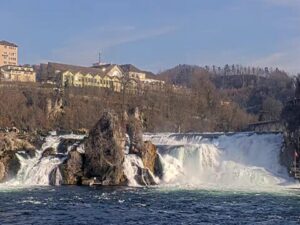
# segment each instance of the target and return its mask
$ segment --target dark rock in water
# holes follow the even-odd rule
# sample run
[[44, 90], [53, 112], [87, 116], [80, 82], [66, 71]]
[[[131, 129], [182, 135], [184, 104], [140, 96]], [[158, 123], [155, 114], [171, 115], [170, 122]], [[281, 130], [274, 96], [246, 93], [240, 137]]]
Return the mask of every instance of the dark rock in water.
[[29, 158], [32, 158], [36, 156], [36, 150], [34, 149], [26, 149], [24, 150], [27, 156], [29, 156]]
[[136, 108], [137, 109], [133, 109], [129, 112], [129, 116], [126, 115], [126, 133], [128, 134], [130, 143], [129, 149], [129, 153], [132, 154], [136, 154], [142, 150], [143, 148], [143, 128], [138, 109]]
[[57, 153], [59, 153], [66, 154], [71, 146], [72, 149], [72, 146], [79, 143], [78, 139], [62, 139], [59, 144], [57, 148]]
[[33, 149], [29, 149], [31, 150], [25, 150], [17, 151], [17, 153], [23, 157], [23, 158], [28, 159], [35, 157], [36, 153], [37, 152]]
[[138, 184], [143, 185], [155, 185], [157, 184], [153, 177], [153, 172], [152, 174], [148, 168], [140, 168], [139, 166], [137, 176], [135, 178], [138, 183]]
[[63, 163], [58, 167], [62, 177], [61, 185], [80, 185], [81, 183], [82, 178], [83, 174], [83, 158], [81, 154], [75, 150], [71, 150], [73, 151], [69, 152], [68, 157], [65, 161], [64, 163]]
[[54, 148], [50, 147], [46, 149], [45, 149], [42, 154], [42, 157], [47, 157], [53, 155], [57, 154], [56, 153], [56, 150]]
[[145, 141], [143, 149], [139, 152], [139, 155], [143, 161], [144, 167], [148, 168], [155, 176], [162, 177], [162, 166], [158, 155], [156, 146], [149, 141]]
[[49, 175], [49, 185], [61, 185], [62, 181], [61, 183], [61, 174], [58, 167], [57, 167], [51, 171]]
[[[156, 185], [155, 176], [161, 177], [162, 169], [156, 147], [150, 142], [143, 142], [142, 123], [136, 111], [125, 118], [122, 125], [117, 116], [114, 112], [105, 112], [95, 126], [90, 132], [88, 137], [84, 141], [79, 141], [75, 139], [62, 139], [57, 149], [57, 153], [63, 155], [68, 152], [67, 158], [63, 163], [53, 170], [50, 176], [51, 184], [58, 184], [67, 185], [125, 185], [128, 181], [124, 173], [125, 141], [125, 129], [129, 137], [130, 154], [134, 154], [141, 158], [143, 165], [136, 165], [138, 169], [135, 179], [141, 185]], [[48, 156], [56, 153], [54, 149], [46, 149], [42, 156]], [[82, 144], [84, 145], [84, 150], [78, 151], [75, 149]]]
[[20, 163], [17, 157], [14, 152], [8, 152], [10, 153], [5, 153], [5, 155], [0, 158], [0, 182], [4, 182], [11, 178], [16, 176], [20, 168]]
[[290, 174], [296, 178], [300, 179], [300, 121], [300, 76], [298, 76], [296, 85], [295, 98], [286, 104], [282, 111], [281, 118], [285, 126], [284, 137], [284, 146], [281, 152], [280, 159], [281, 164], [287, 167]]
[[8, 133], [6, 134], [0, 134], [0, 182], [3, 182], [15, 176], [18, 172], [20, 168], [20, 163], [16, 155], [17, 151], [18, 152], [30, 155], [28, 156], [33, 156], [35, 153], [35, 149], [33, 145], [29, 143], [26, 139], [21, 139], [21, 137], [16, 133]]
[[84, 174], [86, 178], [95, 178], [99, 180], [104, 185], [122, 185], [126, 179], [124, 175], [123, 168], [124, 154], [125, 134], [122, 128], [119, 120], [116, 114], [112, 112], [105, 112], [92, 130], [90, 131], [89, 136], [85, 142], [85, 151], [84, 170]]
[[[138, 108], [137, 108], [130, 110], [129, 115], [125, 114], [126, 122], [126, 131], [129, 137], [130, 144], [129, 149], [129, 154], [135, 154], [139, 156], [142, 160], [145, 168], [147, 168], [156, 176], [161, 177], [162, 175], [162, 166], [160, 162], [159, 157], [157, 153], [157, 149], [155, 145], [153, 145], [150, 141], [144, 142], [143, 139], [143, 129], [141, 117]], [[143, 174], [147, 174], [146, 172], [144, 173], [140, 173], [140, 175]], [[145, 185], [149, 184], [146, 181]], [[140, 179], [138, 180], [142, 180], [144, 179]], [[153, 182], [149, 183], [153, 184]]]
[[71, 131], [75, 134], [80, 135], [88, 135], [89, 131], [87, 129], [83, 128], [75, 130]]

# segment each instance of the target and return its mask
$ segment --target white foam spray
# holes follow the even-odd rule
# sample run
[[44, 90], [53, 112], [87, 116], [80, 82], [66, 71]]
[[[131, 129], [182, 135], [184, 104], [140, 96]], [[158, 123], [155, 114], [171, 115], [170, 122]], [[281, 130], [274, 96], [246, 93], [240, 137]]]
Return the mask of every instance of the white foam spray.
[[[53, 148], [55, 153], [57, 153], [57, 149], [62, 139], [73, 139], [80, 140], [85, 137], [82, 135], [73, 135], [75, 134], [57, 136], [56, 133], [52, 133], [44, 139], [45, 141], [40, 150], [35, 150], [35, 157], [31, 158], [23, 154], [16, 153], [21, 165], [20, 169], [16, 177], [6, 183], [5, 185], [14, 186], [21, 186], [36, 185], [40, 186], [45, 185], [49, 185], [50, 180], [49, 178], [50, 174], [57, 166], [63, 162], [65, 158], [67, 153], [65, 155], [57, 156], [52, 156], [42, 157], [43, 152], [49, 148]], [[60, 184], [61, 179], [61, 175], [58, 169], [57, 171], [55, 181], [56, 184]], [[80, 147], [80, 150], [82, 150], [82, 147]]]
[[163, 168], [163, 184], [185, 186], [223, 188], [249, 188], [253, 189], [267, 188], [271, 188], [285, 184], [292, 181], [287, 172], [286, 168], [280, 165], [279, 161], [279, 157], [283, 141], [282, 135], [273, 133], [267, 134], [243, 133], [224, 135], [216, 134], [165, 134], [147, 135], [146, 138], [154, 142], [159, 147]]

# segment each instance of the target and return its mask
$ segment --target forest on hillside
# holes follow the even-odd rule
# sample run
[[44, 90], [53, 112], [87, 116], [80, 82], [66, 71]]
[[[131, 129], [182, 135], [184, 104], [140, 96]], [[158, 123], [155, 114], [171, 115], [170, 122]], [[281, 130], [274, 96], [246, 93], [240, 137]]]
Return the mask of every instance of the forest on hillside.
[[16, 126], [20, 129], [29, 130], [41, 129], [42, 130], [49, 130], [58, 129], [63, 130], [90, 129], [97, 121], [103, 112], [109, 110], [115, 110], [121, 117], [125, 109], [139, 107], [142, 114], [145, 131], [154, 132], [187, 132], [196, 131], [200, 132], [207, 131], [238, 131], [247, 127], [247, 124], [257, 119], [243, 110], [236, 103], [224, 104], [226, 100], [210, 81], [207, 77], [201, 77], [194, 89], [183, 89], [180, 91], [175, 91], [172, 85], [167, 85], [160, 91], [156, 91], [144, 90], [135, 94], [129, 93], [117, 93], [109, 89], [89, 88], [80, 88], [70, 87], [62, 90], [52, 87], [44, 87], [37, 85], [11, 85], [7, 86], [3, 85], [0, 88], [0, 128]]
[[206, 77], [214, 86], [222, 97], [233, 103], [235, 103], [242, 109], [249, 114], [255, 116], [259, 121], [274, 120], [278, 120], [280, 116], [283, 107], [286, 102], [294, 97], [295, 83], [295, 78], [290, 76], [285, 72], [280, 70], [266, 67], [265, 68], [253, 67], [245, 67], [237, 65], [218, 67], [214, 66], [210, 67], [203, 67], [187, 65], [178, 65], [178, 66], [160, 73], [159, 76], [170, 83], [185, 86], [191, 88], [196, 88], [201, 77]]
[[[109, 110], [114, 110], [122, 117], [124, 111], [137, 106], [142, 114], [145, 132], [186, 132], [239, 131], [247, 129], [248, 124], [260, 121], [278, 120], [283, 106], [287, 100], [293, 97], [294, 89], [293, 78], [288, 76], [285, 72], [277, 70], [268, 71], [268, 75], [249, 74], [245, 73], [233, 75], [231, 70], [231, 75], [222, 73], [212, 73], [210, 68], [203, 68], [196, 66], [180, 65], [172, 69], [163, 72], [157, 75], [166, 81], [165, 87], [159, 91], [147, 90], [139, 90], [135, 93], [127, 92], [118, 93], [109, 89], [68, 87], [63, 89], [40, 84], [1, 83], [0, 88], [0, 128], [11, 127], [27, 130], [51, 130], [55, 129], [65, 130], [90, 129], [97, 121], [103, 112]], [[221, 72], [226, 70], [222, 68]], [[254, 71], [262, 71], [258, 69]]]

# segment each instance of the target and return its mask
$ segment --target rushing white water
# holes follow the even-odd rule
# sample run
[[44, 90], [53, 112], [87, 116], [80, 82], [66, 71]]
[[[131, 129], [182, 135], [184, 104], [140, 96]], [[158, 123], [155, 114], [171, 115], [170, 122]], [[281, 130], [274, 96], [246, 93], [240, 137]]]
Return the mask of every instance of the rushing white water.
[[138, 182], [136, 180], [136, 176], [138, 172], [138, 167], [142, 168], [144, 167], [141, 158], [136, 155], [132, 154], [127, 154], [126, 156], [125, 154], [125, 159], [123, 164], [125, 176], [127, 177], [129, 186], [139, 186]]
[[167, 134], [145, 135], [146, 139], [150, 139], [155, 144], [159, 147], [164, 172], [163, 177], [164, 184], [183, 185], [201, 187], [206, 187], [223, 188], [227, 187], [244, 188], [265, 188], [277, 186], [292, 182], [287, 173], [287, 169], [279, 164], [279, 155], [281, 150], [283, 139], [281, 134], [271, 134], [239, 133], [226, 135], [214, 134]]
[[[163, 176], [161, 182], [151, 174], [154, 181], [162, 185], [217, 188], [224, 188], [228, 187], [239, 188], [274, 188], [288, 183], [292, 181], [287, 174], [287, 169], [279, 164], [279, 156], [283, 141], [282, 135], [273, 133], [265, 134], [246, 133], [226, 134], [169, 134], [154, 134], [144, 135], [145, 139], [151, 140], [159, 149], [159, 155], [163, 170]], [[47, 137], [41, 149], [36, 151], [35, 157], [31, 158], [23, 154], [17, 155], [21, 164], [21, 167], [16, 177], [7, 183], [9, 185], [19, 186], [26, 185], [48, 185], [50, 173], [64, 160], [68, 151], [75, 145], [77, 145], [77, 151], [84, 154], [84, 148], [79, 141], [84, 138], [82, 135], [65, 135], [59, 136], [52, 134]], [[128, 149], [125, 150], [124, 172], [129, 182], [129, 186], [138, 186], [139, 182], [145, 183], [143, 176], [138, 176], [139, 168], [144, 168], [142, 160], [136, 155], [128, 154]], [[63, 139], [72, 139], [78, 140], [78, 143], [68, 145], [67, 152], [58, 154], [58, 147]], [[44, 151], [50, 148], [54, 149], [55, 156], [51, 155], [42, 157]], [[56, 184], [60, 184], [62, 177], [58, 169], [54, 178]]]
[[[34, 158], [31, 158], [21, 153], [17, 153], [17, 156], [21, 165], [20, 169], [16, 177], [5, 184], [12, 186], [33, 185], [49, 185], [50, 180], [49, 179], [50, 174], [58, 165], [62, 163], [66, 156], [67, 152], [63, 154], [63, 152], [60, 156], [56, 156], [50, 155], [51, 156], [42, 157], [43, 152], [51, 147], [57, 155], [58, 152], [57, 149], [62, 139], [71, 139], [80, 140], [85, 137], [82, 135], [72, 135], [74, 134], [67, 135], [63, 135], [57, 136], [56, 133], [52, 133], [52, 134], [45, 138], [45, 141], [40, 150], [36, 150]], [[59, 184], [61, 179], [61, 175], [58, 169], [55, 181], [56, 184]], [[78, 148], [82, 151], [82, 147]], [[71, 146], [67, 149], [70, 150]]]

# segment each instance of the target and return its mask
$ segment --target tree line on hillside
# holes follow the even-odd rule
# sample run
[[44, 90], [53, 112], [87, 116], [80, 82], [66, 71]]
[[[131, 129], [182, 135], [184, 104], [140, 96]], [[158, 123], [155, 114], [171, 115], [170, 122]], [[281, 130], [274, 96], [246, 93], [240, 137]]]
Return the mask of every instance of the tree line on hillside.
[[138, 107], [142, 113], [145, 131], [154, 132], [179, 132], [228, 131], [240, 131], [246, 129], [248, 124], [253, 122], [279, 119], [282, 108], [286, 101], [294, 95], [294, 80], [282, 71], [277, 70], [273, 71], [266, 77], [247, 75], [226, 76], [213, 74], [206, 69], [198, 66], [180, 65], [157, 75], [166, 81], [165, 87], [155, 91], [150, 89], [138, 89], [134, 91], [126, 91], [124, 86], [123, 91], [116, 92], [108, 88], [81, 88], [68, 86], [62, 89], [49, 85], [37, 84], [29, 84], [25, 85], [10, 83], [0, 85], [0, 127], [10, 127], [15, 126], [22, 129], [29, 130], [42, 129], [46, 130], [59, 129], [63, 130], [90, 129], [98, 120], [101, 114], [107, 110], [113, 110], [121, 116], [126, 109]]
[[277, 68], [274, 69], [273, 67], [263, 67], [265, 68], [258, 67], [244, 66], [237, 64], [231, 64], [233, 65], [226, 64], [226, 65], [222, 67], [213, 65], [211, 66], [204, 66], [204, 69], [208, 72], [215, 75], [250, 75], [261, 76], [265, 77], [273, 73], [274, 72], [284, 72], [282, 71], [281, 71]]
[[[230, 101], [239, 105], [246, 112], [257, 117], [260, 121], [271, 120], [278, 120], [283, 106], [287, 101], [293, 97], [295, 87], [294, 83], [295, 79], [289, 76], [285, 72], [278, 69], [264, 68], [252, 68], [233, 65], [233, 66], [226, 65], [222, 68], [216, 70], [216, 66], [203, 68], [198, 66], [184, 65], [179, 65], [171, 69], [162, 72], [158, 75], [168, 82], [177, 85], [181, 85], [192, 89], [194, 85], [198, 86], [196, 81], [204, 77], [210, 80], [217, 90], [222, 96]], [[267, 74], [267, 76], [261, 76], [258, 74]], [[213, 73], [214, 70], [218, 72]], [[234, 74], [234, 76], [228, 76]]]
[[53, 87], [9, 85], [11, 86], [0, 86], [0, 97], [2, 100], [0, 103], [0, 127], [8, 127], [15, 126], [21, 129], [28, 130], [51, 130], [55, 129], [66, 130], [89, 129], [96, 123], [103, 112], [109, 110], [113, 110], [122, 117], [124, 110], [136, 107], [139, 107], [142, 114], [145, 131], [154, 132], [179, 132], [229, 131], [240, 131], [246, 128], [248, 124], [256, 120], [255, 116], [249, 114], [240, 108], [238, 104], [231, 102], [218, 91], [208, 77], [201, 77], [201, 79], [194, 81], [192, 89], [175, 90], [172, 85], [166, 85], [165, 88], [159, 91], [145, 90], [135, 93], [125, 92], [118, 93], [109, 89], [93, 88], [82, 88], [70, 87], [59, 90]]

